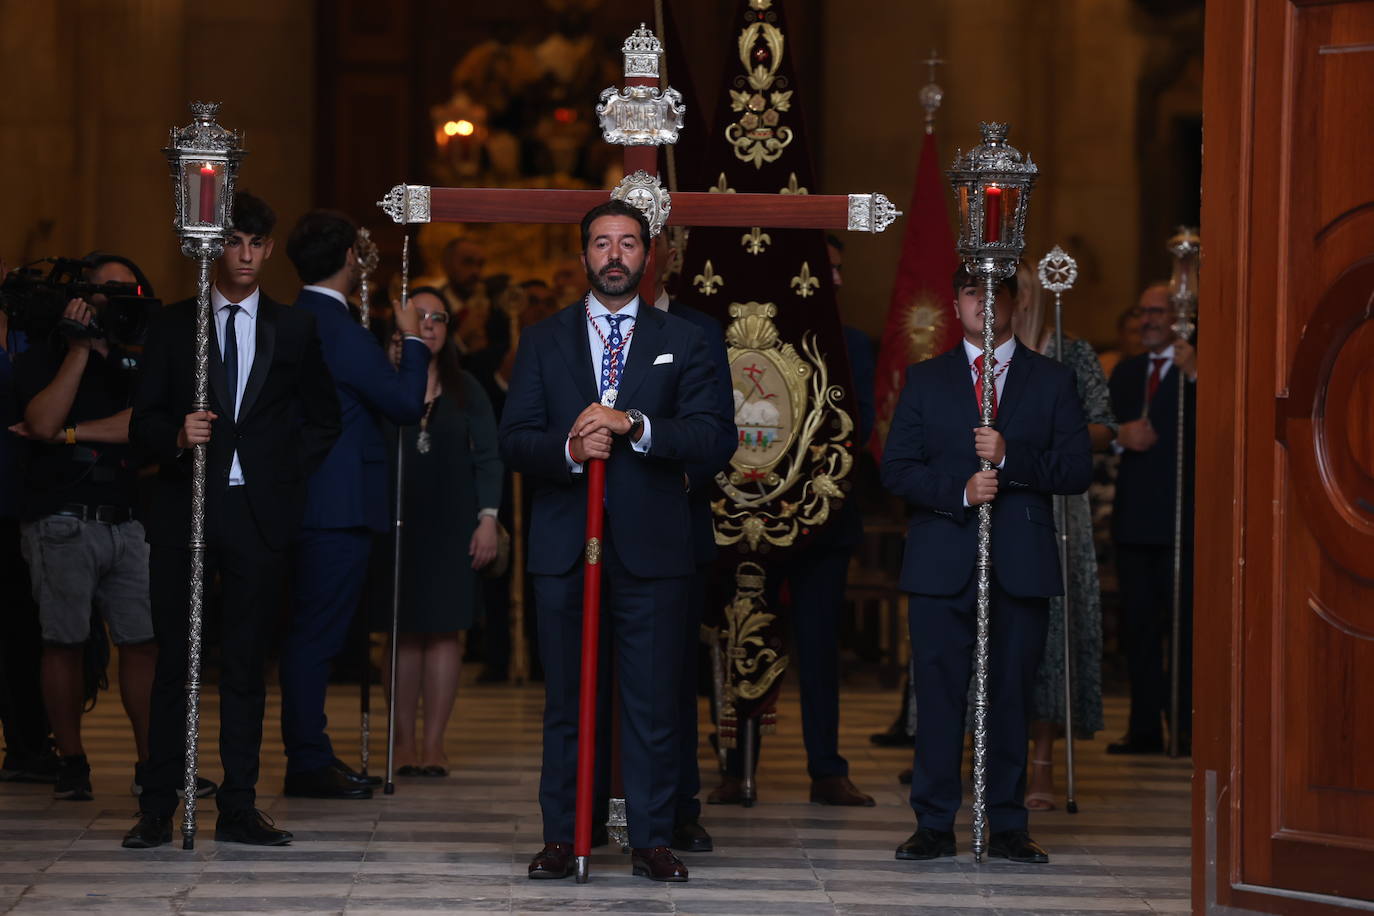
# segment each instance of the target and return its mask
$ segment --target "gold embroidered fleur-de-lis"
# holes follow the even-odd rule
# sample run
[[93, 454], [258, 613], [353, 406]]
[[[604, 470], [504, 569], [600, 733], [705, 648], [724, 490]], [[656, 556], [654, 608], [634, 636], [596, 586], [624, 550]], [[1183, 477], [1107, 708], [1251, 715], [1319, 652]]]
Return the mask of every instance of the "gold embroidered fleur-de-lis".
[[735, 189], [729, 187], [725, 173], [722, 171], [719, 176], [717, 183], [709, 188], [708, 191], [714, 193], [735, 193]]
[[718, 288], [724, 285], [725, 281], [723, 277], [715, 272], [711, 261], [708, 259], [705, 263], [703, 271], [694, 277], [693, 282], [702, 295], [709, 296], [714, 294]]
[[800, 187], [796, 173], [792, 171], [789, 178], [788, 184], [779, 191], [780, 194], [784, 194], [805, 195], [809, 193], [808, 189], [804, 187]]
[[793, 277], [790, 284], [798, 296], [808, 299], [820, 285], [819, 279], [812, 275], [808, 262], [804, 262], [800, 271], [799, 275]]
[[750, 255], [760, 255], [772, 241], [770, 235], [762, 231], [761, 227], [755, 227], [741, 237], [741, 242]]

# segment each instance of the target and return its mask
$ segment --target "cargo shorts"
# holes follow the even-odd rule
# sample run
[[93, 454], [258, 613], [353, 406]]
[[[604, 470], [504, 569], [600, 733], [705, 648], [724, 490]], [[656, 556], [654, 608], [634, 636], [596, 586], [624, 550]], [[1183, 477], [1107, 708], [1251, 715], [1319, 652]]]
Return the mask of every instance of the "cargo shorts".
[[142, 524], [136, 520], [110, 524], [53, 514], [21, 525], [21, 550], [29, 566], [34, 600], [37, 604], [44, 644], [79, 645], [90, 637], [92, 607], [100, 610], [115, 645], [132, 645], [154, 640], [149, 591], [149, 551]]

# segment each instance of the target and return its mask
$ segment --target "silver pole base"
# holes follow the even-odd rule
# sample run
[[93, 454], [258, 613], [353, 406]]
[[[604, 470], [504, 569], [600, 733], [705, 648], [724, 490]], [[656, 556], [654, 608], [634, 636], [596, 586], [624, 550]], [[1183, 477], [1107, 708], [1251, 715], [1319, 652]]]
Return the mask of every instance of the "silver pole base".
[[974, 854], [974, 858], [975, 864], [983, 864], [985, 857], [984, 852], [975, 849]]
[[576, 856], [575, 865], [575, 879], [576, 883], [581, 884], [589, 883], [589, 856]]

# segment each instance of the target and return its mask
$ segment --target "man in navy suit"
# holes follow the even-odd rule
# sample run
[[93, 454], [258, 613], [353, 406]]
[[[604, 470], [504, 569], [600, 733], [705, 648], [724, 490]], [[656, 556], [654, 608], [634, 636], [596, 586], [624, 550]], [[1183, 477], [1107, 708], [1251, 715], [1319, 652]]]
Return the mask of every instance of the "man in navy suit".
[[623, 202], [611, 201], [590, 210], [582, 221], [583, 261], [592, 289], [585, 298], [526, 330], [517, 355], [500, 430], [501, 452], [509, 467], [524, 474], [531, 487], [532, 515], [529, 552], [546, 685], [541, 800], [545, 845], [528, 866], [531, 878], [563, 878], [572, 873], [582, 605], [582, 564], [586, 518], [585, 462], [606, 459], [605, 527], [601, 569], [606, 631], [613, 633], [622, 704], [622, 755], [634, 873], [661, 881], [686, 881], [688, 871], [671, 849], [679, 769], [678, 695], [686, 596], [695, 567], [685, 473], [689, 464], [722, 465], [735, 449], [735, 429], [720, 411], [716, 370], [702, 332], [693, 324], [642, 304], [636, 291], [647, 261], [650, 231], [641, 213]]
[[[954, 278], [956, 313], [965, 331], [964, 341], [944, 355], [910, 366], [884, 451], [882, 476], [885, 487], [905, 500], [912, 510], [899, 585], [908, 592], [917, 717], [911, 802], [919, 827], [896, 851], [896, 858], [922, 860], [955, 855], [954, 820], [962, 798], [961, 765], [976, 626], [977, 506], [992, 503], [992, 589], [990, 621], [987, 798], [991, 856], [1029, 863], [1047, 863], [1047, 853], [1030, 838], [1023, 800], [1031, 694], [1046, 635], [1049, 597], [1063, 593], [1051, 496], [1085, 492], [1091, 477], [1090, 443], [1072, 371], [1022, 345], [1010, 332], [1016, 278], [1008, 278], [998, 290], [995, 313], [995, 426], [982, 428], [980, 399], [984, 288], [962, 266]], [[993, 470], [979, 470], [979, 459], [991, 460]]]
[[336, 757], [326, 732], [325, 697], [331, 662], [342, 652], [365, 578], [373, 535], [390, 528], [388, 452], [378, 421], [381, 417], [399, 425], [418, 423], [424, 409], [429, 350], [418, 336], [419, 314], [404, 304], [395, 311], [395, 321], [405, 337], [399, 367], [393, 367], [374, 336], [352, 320], [346, 298], [357, 286], [361, 273], [354, 247], [358, 228], [345, 214], [315, 210], [302, 217], [288, 240], [287, 253], [304, 285], [295, 307], [314, 316], [324, 357], [334, 381], [342, 415], [342, 433], [318, 470], [308, 477], [303, 527], [295, 545], [292, 615], [280, 663], [283, 741], [288, 760], [285, 795], [320, 798], [369, 798], [379, 780], [358, 775]]
[[1113, 371], [1109, 384], [1113, 412], [1123, 420], [1113, 449], [1120, 455], [1112, 522], [1121, 599], [1121, 639], [1128, 664], [1131, 699], [1128, 733], [1107, 747], [1108, 754], [1157, 754], [1165, 749], [1160, 713], [1168, 714], [1169, 691], [1163, 658], [1171, 611], [1180, 371], [1185, 379], [1185, 461], [1182, 545], [1179, 733], [1183, 754], [1191, 750], [1192, 521], [1196, 394], [1196, 352], [1188, 342], [1177, 338], [1171, 326], [1174, 316], [1166, 283], [1148, 286], [1139, 300], [1141, 342], [1147, 352], [1122, 360]]

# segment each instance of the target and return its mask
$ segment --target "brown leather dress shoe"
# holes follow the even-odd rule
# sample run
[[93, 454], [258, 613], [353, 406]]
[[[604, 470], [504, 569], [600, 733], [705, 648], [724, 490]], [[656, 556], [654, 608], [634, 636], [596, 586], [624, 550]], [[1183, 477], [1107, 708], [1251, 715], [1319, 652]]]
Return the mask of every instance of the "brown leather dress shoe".
[[743, 804], [744, 799], [743, 782], [738, 777], [724, 776], [720, 785], [708, 794], [707, 803], [712, 805], [733, 804]]
[[875, 801], [871, 796], [861, 793], [846, 775], [812, 780], [810, 794], [810, 803], [839, 806], [854, 806], [871, 807], [875, 806]]
[[548, 843], [531, 861], [528, 867], [528, 878], [533, 879], [561, 879], [573, 874], [575, 867], [575, 858], [573, 845], [569, 843]]
[[688, 870], [681, 860], [666, 846], [658, 846], [650, 848], [636, 848], [632, 850], [632, 865], [634, 875], [648, 877], [655, 881], [680, 883], [688, 881]]

